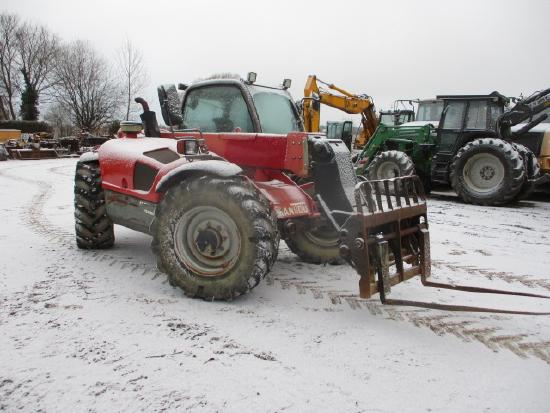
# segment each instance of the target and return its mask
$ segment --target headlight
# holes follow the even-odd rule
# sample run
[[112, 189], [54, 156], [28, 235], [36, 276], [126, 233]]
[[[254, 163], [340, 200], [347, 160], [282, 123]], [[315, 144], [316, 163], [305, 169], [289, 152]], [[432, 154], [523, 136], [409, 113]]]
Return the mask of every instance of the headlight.
[[179, 139], [177, 142], [177, 152], [181, 154], [188, 155], [197, 155], [199, 152], [199, 143], [197, 139], [193, 138], [182, 138], [184, 139]]

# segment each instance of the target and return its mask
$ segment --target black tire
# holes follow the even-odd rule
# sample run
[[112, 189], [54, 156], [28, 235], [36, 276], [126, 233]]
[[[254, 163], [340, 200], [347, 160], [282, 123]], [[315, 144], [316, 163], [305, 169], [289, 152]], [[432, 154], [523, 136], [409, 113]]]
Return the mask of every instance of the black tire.
[[466, 202], [481, 205], [501, 205], [512, 201], [520, 191], [525, 179], [524, 165], [521, 157], [517, 150], [510, 144], [500, 139], [488, 138], [480, 138], [466, 144], [459, 150], [453, 159], [450, 169], [450, 178], [451, 184], [456, 193]]
[[269, 207], [267, 200], [247, 181], [243, 177], [223, 178], [204, 176], [189, 179], [169, 189], [157, 210], [157, 221], [153, 243], [159, 269], [167, 273], [170, 284], [181, 288], [187, 296], [213, 300], [230, 300], [249, 291], [255, 287], [271, 268], [277, 256], [279, 237], [276, 219]]
[[106, 249], [113, 246], [115, 237], [114, 238], [113, 224], [106, 212], [104, 192], [101, 186], [101, 177], [99, 164], [97, 161], [81, 162], [79, 161], [76, 167], [74, 193], [74, 206], [76, 242], [78, 247], [82, 249]]
[[422, 184], [423, 189], [425, 194], [428, 195], [431, 193], [432, 187], [432, 183], [431, 178], [428, 174], [422, 173], [424, 174], [419, 174], [419, 177]]
[[339, 234], [326, 224], [306, 231], [298, 231], [285, 237], [285, 242], [291, 251], [299, 257], [304, 262], [316, 264], [323, 264], [327, 263], [335, 265], [341, 264], [345, 261], [341, 258], [339, 251]]
[[527, 198], [531, 192], [531, 186], [528, 181], [537, 178], [540, 174], [540, 166], [538, 160], [534, 154], [530, 149], [523, 145], [516, 143], [512, 143], [512, 145], [520, 155], [522, 159], [524, 167], [524, 182], [519, 193], [515, 196], [514, 200], [521, 200]]
[[365, 173], [366, 177], [370, 180], [375, 180], [392, 178], [402, 176], [414, 175], [414, 164], [410, 157], [405, 152], [394, 150], [384, 151], [376, 155], [376, 156], [369, 165]]
[[537, 158], [531, 150], [525, 146], [521, 144], [516, 143], [512, 143], [512, 145], [518, 152], [522, 158], [524, 164], [525, 174], [525, 179], [533, 179], [537, 178], [540, 174], [540, 166]]

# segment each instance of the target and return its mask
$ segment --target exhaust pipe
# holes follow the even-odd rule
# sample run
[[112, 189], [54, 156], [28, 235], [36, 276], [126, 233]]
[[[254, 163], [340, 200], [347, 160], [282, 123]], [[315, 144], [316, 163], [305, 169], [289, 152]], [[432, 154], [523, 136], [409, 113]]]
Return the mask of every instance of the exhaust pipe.
[[144, 132], [146, 137], [160, 137], [160, 131], [157, 120], [155, 112], [150, 110], [147, 102], [141, 97], [135, 98], [135, 102], [142, 105], [143, 111], [140, 117], [144, 125]]

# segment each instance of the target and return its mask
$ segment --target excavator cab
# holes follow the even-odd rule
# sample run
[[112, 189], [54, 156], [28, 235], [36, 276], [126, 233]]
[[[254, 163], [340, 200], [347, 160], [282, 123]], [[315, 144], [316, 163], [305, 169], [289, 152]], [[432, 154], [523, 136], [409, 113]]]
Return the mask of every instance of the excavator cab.
[[349, 149], [351, 149], [352, 137], [353, 125], [352, 121], [337, 122], [333, 122], [329, 121], [326, 126], [326, 134], [328, 139], [339, 139], [343, 141]]

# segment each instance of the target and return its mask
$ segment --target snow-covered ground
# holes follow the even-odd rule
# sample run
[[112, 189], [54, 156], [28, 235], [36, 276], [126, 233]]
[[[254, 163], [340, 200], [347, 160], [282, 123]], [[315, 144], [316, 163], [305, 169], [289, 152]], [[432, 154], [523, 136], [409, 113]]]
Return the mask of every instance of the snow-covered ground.
[[[157, 271], [147, 236], [117, 226], [115, 248], [107, 251], [78, 251], [73, 240], [72, 184], [75, 159], [0, 162], [0, 410], [13, 411], [145, 411], [321, 412], [436, 412], [536, 412], [549, 411], [550, 399], [550, 317], [460, 313], [411, 308], [382, 306], [376, 299], [359, 300], [356, 274], [348, 266], [316, 266], [299, 262], [282, 243], [279, 258], [270, 276], [249, 295], [228, 303], [189, 299], [168, 284], [165, 276]], [[524, 202], [514, 207], [492, 208], [460, 204], [449, 194], [438, 194], [429, 199], [429, 211], [434, 279], [550, 294], [550, 198]], [[424, 288], [414, 279], [393, 288], [392, 297], [550, 312], [550, 300], [486, 296]]]

